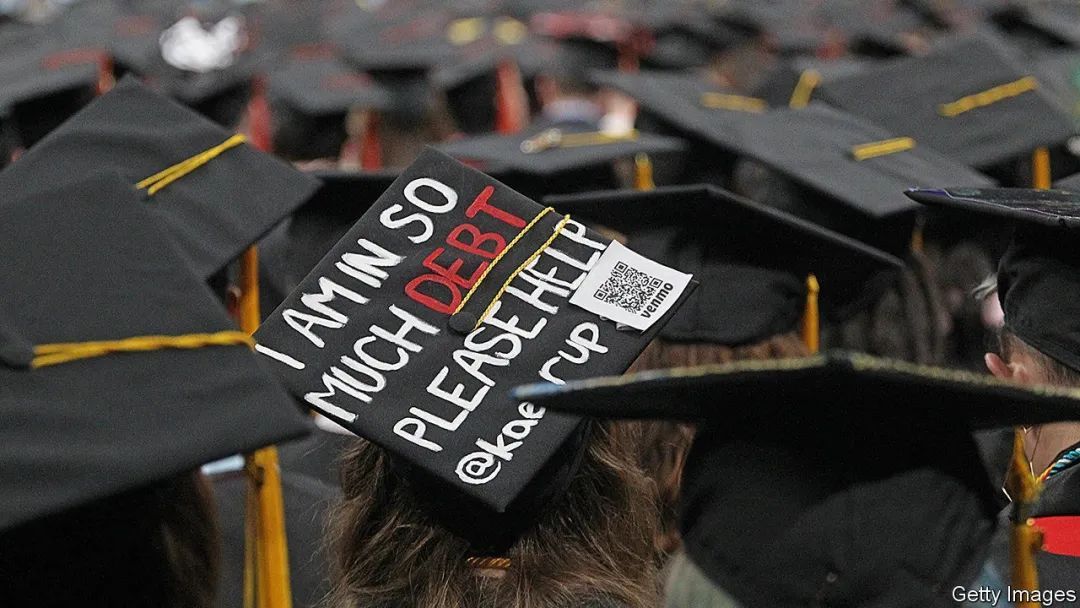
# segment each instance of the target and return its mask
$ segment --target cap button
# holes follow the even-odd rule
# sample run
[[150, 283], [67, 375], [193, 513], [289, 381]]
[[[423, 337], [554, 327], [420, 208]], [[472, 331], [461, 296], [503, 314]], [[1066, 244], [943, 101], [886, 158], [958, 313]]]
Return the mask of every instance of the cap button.
[[465, 311], [454, 314], [450, 317], [448, 323], [449, 328], [456, 333], [462, 335], [467, 335], [475, 328], [479, 321], [478, 317], [474, 314]]

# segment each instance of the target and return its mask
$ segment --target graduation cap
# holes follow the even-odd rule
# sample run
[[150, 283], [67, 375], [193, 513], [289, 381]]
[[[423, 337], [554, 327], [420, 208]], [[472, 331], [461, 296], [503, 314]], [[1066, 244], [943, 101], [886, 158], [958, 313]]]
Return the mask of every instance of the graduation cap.
[[277, 238], [271, 244], [269, 235], [260, 245], [260, 262], [266, 272], [268, 286], [277, 291], [273, 296], [274, 304], [269, 310], [273, 310], [304, 278], [392, 184], [400, 173], [395, 171], [359, 172], [328, 170], [309, 173], [321, 182], [321, 186], [284, 224]]
[[27, 147], [33, 145], [79, 109], [88, 103], [101, 91], [109, 86], [112, 75], [107, 53], [101, 48], [69, 46], [52, 36], [43, 33], [44, 39], [30, 41], [4, 49], [0, 69], [0, 108], [8, 109], [20, 145]]
[[552, 410], [597, 417], [673, 419], [700, 423], [683, 473], [681, 527], [684, 549], [710, 580], [747, 606], [865, 605], [947, 605], [952, 588], [974, 582], [987, 555], [995, 521], [994, 489], [988, 481], [970, 434], [972, 429], [1079, 419], [1080, 390], [1049, 387], [1025, 387], [979, 375], [874, 358], [866, 355], [835, 352], [801, 359], [757, 361], [652, 372], [629, 377], [586, 380], [561, 386], [537, 385], [518, 388], [512, 396]]
[[981, 168], [1007, 161], [1042, 147], [1062, 143], [1074, 133], [1073, 121], [1062, 111], [1048, 92], [1043, 90], [1037, 77], [1014, 60], [1013, 56], [994, 39], [978, 35], [951, 40], [924, 56], [892, 60], [854, 75], [822, 83], [816, 97], [852, 113], [865, 117], [898, 135], [908, 136], [968, 165]]
[[0, 174], [0, 188], [26, 195], [96, 170], [114, 170], [145, 192], [143, 204], [167, 225], [186, 262], [199, 275], [207, 278], [222, 268], [306, 200], [318, 183], [285, 164], [244, 144], [243, 138], [230, 133], [188, 109], [153, 92], [128, 77], [107, 94], [96, 99]]
[[631, 130], [623, 133], [595, 131], [583, 123], [568, 123], [562, 126], [530, 131], [514, 135], [489, 135], [465, 138], [440, 144], [437, 149], [461, 161], [486, 171], [491, 168], [517, 189], [531, 195], [562, 193], [614, 187], [613, 171], [603, 171], [619, 159], [630, 159], [641, 153], [664, 159], [678, 159], [685, 150], [685, 144], [681, 139]]
[[[751, 138], [745, 139], [744, 155], [789, 178], [813, 194], [794, 193], [776, 189], [774, 180], [766, 180], [764, 193], [750, 192], [754, 187], [743, 186], [743, 194], [773, 205], [901, 257], [908, 251], [917, 209], [903, 194], [906, 189], [920, 184], [951, 183], [976, 186], [994, 185], [990, 179], [939, 153], [916, 138], [896, 136], [868, 122], [821, 104], [814, 103], [802, 110], [777, 110], [762, 117]], [[717, 130], [716, 139], [727, 138], [726, 134]]]
[[0, 479], [4, 500], [0, 508], [0, 530], [199, 468], [204, 463], [304, 434], [308, 424], [250, 350], [253, 341], [236, 329], [201, 279], [191, 271], [129, 182], [115, 174], [90, 174], [23, 197], [7, 188], [0, 215], [6, 238], [0, 239], [0, 254], [7, 261], [0, 270], [4, 332], [0, 330], [0, 413], [7, 422], [0, 431], [0, 453], [5, 463]]
[[405, 171], [257, 331], [258, 346], [295, 398], [342, 426], [388, 450], [420, 488], [419, 495], [434, 516], [477, 548], [506, 547], [574, 474], [584, 431], [577, 417], [552, 416], [505, 398], [508, 387], [532, 378], [562, 379], [625, 371], [688, 292], [690, 278], [607, 241], [568, 217], [544, 208], [486, 176], [434, 150], [427, 150]]
[[1080, 194], [1057, 190], [1011, 189], [924, 189], [907, 192], [911, 198], [923, 204], [952, 209], [971, 215], [987, 217], [1014, 226], [1013, 239], [998, 265], [998, 295], [1005, 317], [1005, 326], [1025, 342], [1070, 368], [1080, 371], [1080, 242], [1076, 235], [1080, 227]]
[[223, 14], [206, 23], [191, 14], [172, 21], [153, 15], [141, 15], [152, 25], [114, 38], [109, 44], [119, 72], [137, 74], [156, 89], [192, 108], [223, 126], [230, 127], [237, 125], [246, 109], [253, 82], [267, 58], [265, 51], [253, 43], [243, 16], [238, 14]]
[[659, 334], [667, 340], [737, 345], [757, 342], [795, 330], [803, 316], [808, 294], [807, 277], [813, 273], [820, 288], [821, 309], [829, 320], [842, 320], [875, 295], [904, 264], [899, 259], [784, 212], [710, 186], [676, 186], [643, 191], [615, 191], [546, 198], [544, 202], [575, 217], [587, 219], [627, 235], [627, 246], [647, 257], [693, 274], [700, 285]]
[[865, 59], [848, 57], [826, 60], [809, 57], [793, 57], [782, 61], [768, 73], [763, 82], [754, 90], [753, 95], [763, 99], [772, 107], [805, 107], [813, 98], [814, 92], [821, 83], [859, 73], [873, 63]]
[[831, 0], [822, 7], [823, 18], [842, 32], [851, 51], [856, 54], [879, 57], [908, 54], [910, 43], [904, 38], [918, 32], [924, 25], [924, 19], [918, 12], [904, 5], [897, 0]]
[[375, 83], [370, 76], [357, 72], [331, 55], [307, 59], [294, 59], [270, 75], [268, 95], [275, 122], [273, 148], [276, 154], [293, 159], [337, 158], [347, 137], [346, 120], [350, 112], [356, 109], [379, 111], [387, 109], [392, 103], [391, 93], [385, 88]]

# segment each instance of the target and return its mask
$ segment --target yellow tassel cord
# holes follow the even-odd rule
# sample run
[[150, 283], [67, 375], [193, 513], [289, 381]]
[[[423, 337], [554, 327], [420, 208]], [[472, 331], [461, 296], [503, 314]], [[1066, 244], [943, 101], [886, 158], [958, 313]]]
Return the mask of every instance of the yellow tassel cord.
[[634, 189], [638, 191], [647, 191], [655, 189], [655, 183], [653, 177], [653, 167], [652, 162], [648, 155], [644, 153], [640, 153], [635, 156], [634, 163]]
[[491, 262], [466, 294], [454, 312], [456, 314], [461, 311], [481, 284], [487, 277], [493, 269], [502, 259], [532, 228], [537, 223], [547, 214], [554, 211], [552, 207], [547, 207], [539, 212], [507, 245]]
[[1005, 99], [1012, 98], [1037, 89], [1039, 85], [1038, 80], [1034, 77], [1028, 76], [1012, 82], [1000, 85], [972, 95], [966, 96], [949, 103], [941, 104], [938, 109], [938, 113], [942, 116], [951, 118], [970, 111], [996, 103]]
[[766, 111], [768, 107], [767, 102], [763, 99], [738, 95], [728, 94], [713, 92], [702, 94], [700, 101], [701, 105], [707, 108], [756, 113], [762, 113]]
[[[1022, 430], [1017, 428], [1014, 432], [1014, 444], [1007, 482], [1007, 489], [1013, 502], [1013, 521], [1010, 541], [1011, 565], [1010, 585], [1012, 589], [1020, 589], [1034, 591], [1038, 589], [1038, 578], [1036, 562], [1036, 555], [1042, 544], [1042, 533], [1033, 525], [1028, 513], [1039, 492], [1039, 484], [1033, 475], [1025, 452]], [[1040, 602], [1017, 602], [1014, 608], [1041, 608]]]
[[916, 147], [916, 143], [914, 139], [909, 137], [899, 137], [890, 139], [866, 143], [854, 146], [851, 149], [852, 157], [857, 161], [861, 161], [897, 153], [910, 150]]
[[137, 183], [138, 189], [145, 189], [151, 197], [159, 191], [176, 181], [191, 173], [227, 151], [246, 142], [248, 138], [240, 133], [229, 138], [220, 144], [197, 154], [149, 177]]
[[789, 107], [796, 109], [807, 107], [814, 91], [820, 83], [821, 78], [820, 73], [815, 70], [806, 70], [802, 72], [789, 100]]
[[600, 145], [629, 141], [637, 141], [639, 134], [635, 128], [621, 133], [592, 132], [576, 133], [565, 133], [558, 129], [548, 129], [522, 142], [519, 149], [524, 153], [531, 154], [555, 148], [571, 148]]
[[[257, 451], [245, 459], [249, 482], [246, 517], [245, 564], [251, 566], [245, 568], [245, 607], [272, 608], [291, 608], [292, 602], [283, 500], [277, 449], [271, 446]], [[240, 280], [241, 293], [238, 309], [240, 327], [247, 334], [255, 333], [260, 323], [257, 247], [252, 246], [247, 249], [241, 259]], [[251, 591], [255, 592], [254, 599], [247, 596]]]
[[803, 319], [802, 336], [804, 343], [811, 354], [819, 352], [820, 348], [820, 324], [819, 301], [820, 286], [814, 274], [809, 274], [806, 281], [807, 293]]
[[1042, 147], [1037, 149], [1033, 152], [1032, 163], [1032, 169], [1033, 187], [1037, 189], [1050, 189], [1052, 182], [1050, 156], [1049, 149]]
[[230, 346], [243, 345], [253, 348], [254, 342], [250, 336], [242, 332], [232, 331], [224, 331], [208, 334], [193, 334], [169, 336], [161, 335], [142, 336], [110, 341], [46, 344], [35, 346], [31, 367], [35, 369], [79, 360], [99, 357], [115, 353], [128, 353], [175, 349], [187, 350], [213, 346]]

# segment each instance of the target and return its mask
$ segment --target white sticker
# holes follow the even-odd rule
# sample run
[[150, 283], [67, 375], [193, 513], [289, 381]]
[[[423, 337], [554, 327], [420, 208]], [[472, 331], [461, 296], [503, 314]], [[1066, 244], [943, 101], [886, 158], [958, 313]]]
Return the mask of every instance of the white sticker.
[[634, 252], [617, 242], [612, 242], [607, 248], [572, 296], [570, 302], [588, 311], [615, 322], [642, 331], [647, 330], [667, 312], [679, 298], [690, 282], [692, 275], [683, 273], [653, 261]]

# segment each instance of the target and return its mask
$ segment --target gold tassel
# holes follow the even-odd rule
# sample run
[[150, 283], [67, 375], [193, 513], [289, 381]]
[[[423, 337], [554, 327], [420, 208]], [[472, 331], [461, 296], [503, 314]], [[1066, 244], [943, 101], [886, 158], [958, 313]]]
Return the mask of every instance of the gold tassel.
[[653, 177], [653, 165], [651, 160], [646, 153], [639, 153], [635, 156], [634, 163], [634, 189], [640, 191], [647, 191], [655, 189], [655, 183]]
[[[1025, 451], [1022, 430], [1017, 427], [1014, 431], [1014, 442], [1007, 483], [1009, 494], [1013, 502], [1013, 520], [1010, 540], [1011, 568], [1010, 585], [1012, 589], [1034, 591], [1038, 590], [1038, 580], [1036, 556], [1042, 545], [1042, 536], [1040, 531], [1034, 527], [1029, 515], [1030, 508], [1036, 499], [1039, 492], [1039, 484], [1032, 473]], [[1041, 608], [1040, 602], [1016, 602], [1015, 608]]]
[[[254, 585], [248, 587], [246, 574], [244, 605], [262, 608], [291, 608], [291, 592], [283, 500], [277, 450], [271, 445], [245, 457], [246, 467], [249, 472], [248, 503], [246, 534], [255, 534], [255, 539], [245, 538], [245, 547], [250, 553], [244, 557], [255, 564]], [[238, 308], [241, 331], [253, 334], [261, 322], [259, 303], [258, 260], [257, 247], [252, 246], [246, 250], [241, 260], [240, 282], [241, 294]], [[251, 590], [257, 594], [254, 601], [246, 595]]]
[[1032, 163], [1033, 183], [1033, 187], [1037, 189], [1050, 189], [1052, 184], [1051, 175], [1050, 157], [1049, 150], [1045, 147], [1039, 147], [1033, 153]]
[[819, 352], [820, 348], [820, 324], [819, 301], [820, 286], [814, 274], [809, 274], [806, 281], [807, 293], [803, 320], [802, 335], [804, 343], [811, 354]]

